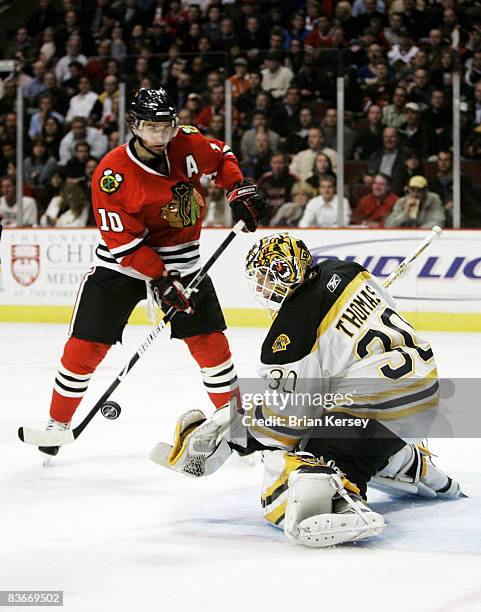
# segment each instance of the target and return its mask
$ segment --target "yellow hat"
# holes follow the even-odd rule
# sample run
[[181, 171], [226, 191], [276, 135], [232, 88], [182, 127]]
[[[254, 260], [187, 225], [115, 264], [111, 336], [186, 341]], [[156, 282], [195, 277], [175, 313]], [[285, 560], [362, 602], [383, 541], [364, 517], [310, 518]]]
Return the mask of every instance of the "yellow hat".
[[408, 186], [414, 188], [423, 189], [427, 187], [427, 181], [425, 177], [418, 175], [417, 176], [413, 176], [410, 180]]

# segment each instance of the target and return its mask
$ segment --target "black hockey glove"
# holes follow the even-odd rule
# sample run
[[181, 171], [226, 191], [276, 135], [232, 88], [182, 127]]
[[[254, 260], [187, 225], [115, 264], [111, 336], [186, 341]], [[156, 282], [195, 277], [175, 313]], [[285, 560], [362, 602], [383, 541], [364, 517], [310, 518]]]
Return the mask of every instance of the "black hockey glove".
[[162, 276], [152, 280], [151, 285], [155, 299], [160, 306], [165, 310], [165, 306], [175, 308], [178, 312], [183, 312], [187, 314], [194, 314], [194, 305], [192, 299], [188, 298], [184, 295], [185, 289], [181, 281], [181, 275], [177, 270], [171, 270], [167, 276]]
[[227, 192], [227, 198], [233, 214], [234, 222], [241, 220], [245, 223], [246, 227], [243, 231], [254, 232], [259, 224], [266, 223], [268, 216], [267, 203], [263, 195], [258, 192], [255, 184], [251, 179], [245, 178], [236, 182], [231, 190]]

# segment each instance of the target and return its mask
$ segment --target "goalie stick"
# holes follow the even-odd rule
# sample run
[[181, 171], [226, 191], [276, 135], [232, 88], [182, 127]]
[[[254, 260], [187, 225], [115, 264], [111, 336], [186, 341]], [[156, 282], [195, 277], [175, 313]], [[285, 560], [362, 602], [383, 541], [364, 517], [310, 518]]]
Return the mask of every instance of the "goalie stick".
[[[154, 327], [133, 356], [120, 372], [115, 379], [78, 426], [69, 431], [44, 431], [22, 427], [18, 428], [18, 436], [23, 443], [46, 447], [66, 445], [75, 441], [119, 385], [161, 332], [176, 314], [177, 310], [171, 307], [160, 322]], [[238, 221], [224, 240], [189, 284], [184, 293], [188, 297], [196, 289], [205, 277], [210, 269], [238, 234], [246, 227], [243, 221]]]

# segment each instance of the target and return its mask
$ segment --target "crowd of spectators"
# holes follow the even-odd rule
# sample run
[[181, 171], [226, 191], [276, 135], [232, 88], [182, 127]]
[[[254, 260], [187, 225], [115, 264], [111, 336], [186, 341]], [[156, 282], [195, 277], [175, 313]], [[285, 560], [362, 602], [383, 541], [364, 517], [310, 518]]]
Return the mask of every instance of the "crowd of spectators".
[[[125, 83], [128, 99], [140, 87], [165, 87], [175, 99], [181, 124], [192, 124], [209, 136], [225, 139], [225, 81], [230, 80], [233, 103], [232, 124], [233, 146], [245, 175], [253, 178], [268, 197], [270, 226], [336, 226], [342, 204], [345, 224], [391, 227], [453, 226], [452, 92], [454, 71], [461, 73], [460, 125], [462, 160], [461, 189], [461, 218], [463, 227], [481, 227], [480, 184], [475, 178], [481, 156], [481, 4], [465, 0], [238, 0], [77, 0], [40, 0], [20, 28], [4, 35], [3, 58], [18, 60], [18, 71], [0, 76], [0, 213], [3, 225], [16, 223], [15, 173], [23, 172], [25, 225], [80, 227], [93, 222], [89, 206], [91, 178], [100, 157], [119, 144], [119, 127], [126, 119], [119, 116], [119, 83]], [[336, 76], [345, 78], [344, 154], [346, 183], [343, 194], [337, 194], [337, 141]], [[206, 225], [224, 225], [227, 219], [224, 193], [210, 183], [205, 189], [208, 206]], [[24, 167], [16, 168], [16, 94], [21, 87], [25, 107]]]

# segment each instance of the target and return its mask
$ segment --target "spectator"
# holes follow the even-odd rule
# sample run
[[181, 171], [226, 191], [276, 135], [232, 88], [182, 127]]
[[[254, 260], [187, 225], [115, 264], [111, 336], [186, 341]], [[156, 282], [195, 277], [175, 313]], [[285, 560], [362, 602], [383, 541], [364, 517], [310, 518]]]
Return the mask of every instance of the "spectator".
[[413, 149], [419, 152], [421, 156], [428, 157], [436, 152], [436, 141], [435, 134], [431, 126], [422, 121], [421, 112], [419, 105], [413, 102], [408, 102], [405, 107], [406, 122], [400, 126], [398, 132], [402, 145], [407, 148]]
[[422, 106], [421, 110], [423, 110], [429, 105], [434, 87], [430, 83], [429, 75], [427, 70], [422, 68], [415, 69], [413, 83], [408, 88], [408, 96], [411, 101], [417, 103]]
[[50, 155], [42, 138], [38, 138], [33, 141], [32, 154], [25, 159], [23, 165], [23, 176], [25, 184], [32, 188], [43, 187], [49, 181], [57, 163], [56, 159]]
[[22, 26], [17, 29], [15, 41], [6, 51], [5, 57], [12, 59], [21, 59], [27, 62], [30, 62], [34, 60], [36, 55], [36, 50], [34, 45], [28, 34], [27, 27]]
[[290, 132], [298, 128], [299, 124], [300, 98], [300, 91], [297, 87], [291, 86], [288, 89], [286, 94], [281, 101], [279, 100], [275, 106], [276, 124], [278, 127], [279, 134], [284, 137]]
[[314, 26], [314, 27], [307, 35], [304, 41], [306, 48], [310, 49], [310, 50], [322, 48], [329, 48], [332, 46], [331, 33], [331, 21], [328, 15], [321, 15]]
[[22, 88], [22, 93], [28, 105], [32, 105], [35, 98], [44, 92], [46, 88], [44, 81], [44, 77], [46, 69], [45, 62], [42, 60], [37, 60], [33, 65], [33, 78], [28, 81]]
[[253, 112], [256, 107], [256, 101], [257, 95], [263, 91], [261, 84], [262, 80], [262, 74], [258, 71], [251, 71], [248, 78], [249, 84], [249, 88], [243, 93], [238, 96], [235, 101], [235, 105], [242, 117]]
[[[45, 205], [50, 203], [53, 198], [59, 195], [62, 188], [65, 183], [65, 174], [63, 169], [61, 166], [57, 166], [54, 170], [52, 174], [48, 183], [44, 187], [42, 196], [43, 204], [40, 210], [45, 210]], [[40, 218], [40, 226], [44, 227], [47, 225], [44, 221], [45, 212]]]
[[[4, 228], [11, 227], [18, 227], [17, 222], [18, 207], [17, 206], [15, 180], [10, 176], [3, 176], [0, 183], [1, 188], [0, 207], [0, 223]], [[26, 196], [22, 196], [22, 214], [23, 218], [21, 227], [36, 226], [38, 219], [37, 206], [36, 202], [33, 198]]]
[[267, 134], [270, 150], [277, 150], [279, 144], [280, 138], [278, 134], [267, 127], [267, 120], [266, 113], [261, 110], [256, 110], [253, 115], [251, 127], [243, 134], [240, 146], [242, 159], [246, 160], [255, 154], [256, 142], [256, 137], [258, 132], [261, 131]]
[[383, 106], [387, 105], [392, 91], [392, 88], [390, 80], [388, 63], [384, 60], [380, 60], [375, 67], [375, 77], [366, 89], [365, 94], [370, 102]]
[[[436, 176], [429, 181], [429, 190], [439, 196], [443, 205], [446, 219], [446, 227], [453, 227], [453, 156], [451, 150], [441, 150], [437, 156], [437, 163], [438, 171]], [[481, 208], [477, 203], [479, 198], [470, 179], [465, 174], [461, 173], [460, 177], [461, 187], [461, 223], [462, 227], [479, 227], [481, 224]]]
[[390, 191], [390, 186], [389, 177], [380, 174], [373, 177], [371, 185], [371, 193], [362, 197], [357, 204], [353, 214], [353, 223], [367, 225], [370, 227], [383, 227], [385, 218], [390, 214], [394, 205], [398, 199], [398, 196]]
[[306, 183], [314, 188], [317, 192], [319, 188], [320, 178], [323, 176], [331, 176], [336, 180], [336, 176], [333, 170], [332, 165], [331, 159], [324, 153], [318, 153], [315, 159], [311, 175], [306, 179]]
[[389, 104], [382, 109], [382, 122], [387, 127], [399, 128], [406, 120], [406, 116], [404, 113], [404, 108], [406, 104], [407, 93], [404, 87], [396, 87], [392, 96], [391, 104]]
[[[126, 78], [126, 85], [127, 93], [129, 97], [133, 96], [136, 91], [140, 88], [142, 80], [146, 78], [150, 79], [153, 88], [157, 88], [159, 85], [159, 79], [151, 72], [149, 60], [147, 57], [142, 56], [137, 58], [132, 76]], [[181, 72], [185, 65], [185, 61], [176, 60], [169, 61], [162, 64], [162, 73], [164, 68], [164, 64], [168, 64], [165, 78], [167, 83], [171, 68], [174, 64], [178, 64], [178, 73]]]
[[[324, 131], [325, 139], [325, 143], [327, 147], [337, 151], [337, 108], [332, 107], [326, 110], [322, 123], [322, 127]], [[354, 146], [357, 136], [356, 132], [346, 125], [344, 125], [343, 131], [344, 135], [343, 139], [344, 143], [344, 158], [348, 160], [352, 159]]]
[[59, 159], [59, 149], [63, 134], [63, 128], [61, 123], [54, 116], [50, 116], [45, 121], [42, 131], [41, 136], [49, 154], [56, 159]]
[[66, 55], [61, 58], [57, 63], [55, 67], [55, 75], [58, 83], [63, 84], [62, 83], [71, 77], [69, 65], [74, 61], [79, 63], [84, 67], [87, 63], [87, 58], [81, 52], [81, 37], [74, 35], [69, 38], [67, 44]]
[[274, 216], [282, 205], [287, 202], [291, 192], [292, 186], [299, 180], [297, 176], [289, 172], [285, 157], [283, 153], [275, 153], [271, 156], [270, 163], [270, 171], [263, 174], [257, 182], [258, 188], [266, 194], [268, 202], [268, 210], [270, 219]]
[[365, 184], [371, 185], [373, 176], [383, 174], [390, 177], [392, 191], [398, 195], [403, 194], [404, 182], [404, 162], [406, 155], [404, 149], [399, 145], [398, 134], [395, 128], [388, 127], [383, 130], [383, 144], [381, 148], [371, 154], [368, 161], [367, 174], [364, 180]]
[[416, 0], [403, 0], [402, 4], [403, 8], [402, 15], [403, 13], [403, 23], [412, 38], [417, 41], [427, 35], [428, 26], [425, 12], [421, 11], [416, 8]]
[[443, 227], [445, 218], [442, 202], [438, 194], [431, 192], [427, 190], [427, 181], [424, 177], [419, 175], [411, 178], [408, 185], [408, 194], [400, 198], [394, 206], [392, 211], [385, 221], [385, 227], [412, 227], [431, 228], [436, 225]]
[[55, 227], [72, 228], [86, 227], [89, 213], [88, 206], [88, 200], [85, 191], [79, 186], [75, 184], [66, 184], [62, 190], [60, 209], [58, 217], [55, 223]]
[[465, 75], [465, 81], [469, 87], [473, 88], [477, 82], [481, 81], [481, 50], [474, 52], [472, 59], [466, 62], [467, 67], [469, 62], [468, 70]]
[[282, 60], [282, 56], [277, 51], [271, 51], [266, 56], [265, 63], [266, 67], [261, 70], [262, 78], [262, 88], [269, 93], [275, 98], [282, 98], [287, 92], [289, 86], [294, 76], [291, 70], [281, 64]]
[[85, 181], [85, 170], [87, 161], [90, 159], [90, 146], [84, 141], [75, 142], [73, 157], [64, 165], [67, 183], [79, 183]]
[[288, 49], [290, 47], [292, 40], [298, 41], [302, 43], [305, 39], [308, 33], [308, 31], [305, 26], [306, 26], [306, 19], [304, 14], [300, 11], [295, 11], [290, 20], [290, 27], [284, 31], [284, 48]]
[[41, 95], [39, 100], [40, 110], [32, 115], [28, 132], [30, 139], [34, 139], [42, 134], [46, 122], [48, 118], [53, 117], [60, 125], [64, 125], [64, 117], [53, 109], [53, 103], [52, 96], [48, 93], [46, 93]]
[[353, 9], [353, 14], [355, 19], [357, 31], [359, 32], [363, 32], [370, 27], [371, 21], [374, 18], [379, 18], [384, 25], [385, 19], [384, 12], [379, 11], [376, 0], [361, 0], [361, 2], [358, 2], [358, 6], [362, 6], [362, 11], [357, 14]]
[[57, 194], [53, 196], [40, 220], [41, 227], [84, 227], [87, 223], [88, 214], [87, 199], [85, 192], [81, 187], [75, 184], [62, 184]]
[[0, 118], [4, 115], [8, 113], [15, 113], [16, 99], [16, 85], [15, 80], [11, 79], [6, 79], [3, 84], [3, 95], [0, 99]]
[[52, 58], [56, 57], [57, 53], [57, 46], [55, 40], [55, 32], [53, 28], [46, 28], [42, 34], [42, 44], [39, 51], [39, 59], [43, 61], [48, 63]]
[[342, 0], [336, 3], [334, 8], [335, 12], [335, 21], [343, 27], [345, 34], [346, 40], [350, 41], [355, 37], [357, 33], [357, 29], [356, 22], [352, 15], [352, 11], [351, 4], [346, 0]]
[[51, 5], [50, 0], [38, 0], [38, 9], [31, 14], [27, 22], [27, 29], [30, 36], [34, 37], [49, 28], [53, 28], [57, 26], [60, 20], [60, 16], [56, 10]]
[[225, 132], [224, 119], [223, 115], [216, 114], [212, 116], [212, 117], [209, 123], [208, 127], [206, 131], [206, 136], [210, 138], [214, 138], [219, 140], [223, 140]]
[[43, 81], [45, 87], [44, 94], [47, 93], [52, 97], [53, 110], [63, 116], [65, 116], [68, 109], [69, 101], [68, 97], [65, 91], [57, 85], [57, 80], [53, 71], [48, 71], [44, 74]]
[[13, 164], [15, 168], [16, 160], [16, 154], [15, 141], [5, 140], [1, 143], [0, 166], [0, 176], [3, 176], [4, 174], [8, 174], [8, 170], [9, 164]]
[[358, 160], [363, 160], [367, 159], [377, 150], [382, 146], [382, 113], [380, 105], [371, 105], [367, 114], [367, 126], [359, 132], [358, 136], [354, 144], [354, 158]]
[[390, 65], [396, 68], [400, 66], [403, 67], [408, 66], [419, 50], [419, 48], [413, 44], [411, 37], [407, 32], [403, 32], [399, 37], [399, 44], [395, 44], [388, 53], [388, 57]]
[[234, 59], [234, 74], [228, 78], [232, 85], [232, 97], [234, 100], [239, 96], [247, 91], [250, 87], [250, 83], [247, 72], [248, 68], [248, 63], [246, 59], [242, 57]]
[[247, 51], [248, 55], [251, 60], [255, 60], [259, 57], [260, 50], [268, 48], [268, 39], [266, 34], [261, 25], [260, 18], [255, 15], [251, 15], [246, 19], [245, 27], [240, 34], [240, 45], [242, 50]]
[[436, 137], [436, 150], [444, 149], [448, 149], [452, 141], [452, 112], [446, 103], [446, 97], [443, 90], [433, 90], [429, 107], [425, 112], [423, 118], [426, 124], [434, 129]]
[[395, 45], [399, 45], [400, 39], [404, 33], [405, 29], [403, 25], [402, 14], [398, 12], [391, 12], [389, 16], [389, 27], [384, 28], [383, 31], [384, 36], [389, 47], [393, 47]]
[[306, 180], [308, 176], [312, 173], [312, 168], [318, 153], [323, 152], [330, 158], [334, 171], [337, 169], [337, 153], [332, 149], [325, 147], [324, 131], [320, 128], [310, 128], [308, 131], [308, 149], [301, 151], [293, 157], [290, 167], [290, 171], [302, 180]]
[[71, 129], [63, 138], [60, 143], [59, 152], [60, 163], [64, 165], [73, 157], [75, 144], [79, 141], [85, 141], [90, 145], [92, 157], [99, 159], [104, 155], [107, 150], [107, 137], [96, 128], [87, 125], [87, 120], [83, 117], [74, 117], [72, 120]]
[[66, 93], [69, 99], [69, 104], [72, 97], [78, 94], [79, 90], [79, 81], [83, 73], [83, 67], [81, 63], [76, 61], [72, 61], [69, 65], [70, 76], [63, 81], [61, 86]]
[[[338, 225], [338, 213], [339, 199], [336, 194], [336, 180], [331, 176], [325, 176], [320, 178], [319, 195], [310, 200], [299, 223], [299, 228], [314, 227], [326, 227]], [[349, 225], [351, 211], [347, 199], [343, 196], [342, 203], [344, 214], [344, 225]]]
[[218, 114], [225, 116], [224, 97], [224, 87], [221, 85], [215, 85], [210, 92], [210, 103], [201, 110], [197, 115], [194, 120], [195, 125], [202, 130], [206, 130], [213, 115]]
[[404, 185], [407, 186], [411, 178], [418, 175], [424, 175], [422, 159], [420, 152], [413, 149], [408, 149], [405, 153], [406, 155], [404, 163]]
[[99, 101], [99, 95], [91, 90], [91, 84], [89, 78], [83, 75], [79, 80], [79, 93], [70, 100], [69, 108], [65, 119], [70, 122], [75, 117], [84, 117], [92, 120], [95, 125], [102, 115], [102, 105]]
[[372, 80], [376, 78], [375, 68], [379, 61], [383, 60], [383, 51], [380, 45], [376, 43], [372, 43], [367, 48], [367, 64], [361, 65], [357, 70], [357, 78], [361, 86], [367, 87]]
[[317, 195], [318, 191], [310, 185], [306, 183], [298, 181], [292, 186], [290, 201], [282, 205], [274, 216], [270, 221], [269, 226], [274, 227], [284, 226], [287, 227], [297, 227], [299, 222], [303, 215], [308, 202]]
[[312, 111], [309, 107], [305, 106], [300, 109], [299, 114], [299, 128], [294, 131], [287, 134], [285, 146], [286, 152], [290, 154], [296, 154], [302, 150], [308, 148], [307, 138], [308, 134], [308, 130], [312, 127], [315, 127], [314, 123], [314, 119]]
[[256, 135], [256, 143], [254, 155], [241, 165], [244, 175], [257, 180], [264, 174], [270, 171], [270, 160], [273, 152], [270, 148], [268, 134], [262, 131], [258, 131]]
[[119, 94], [118, 81], [116, 77], [112, 75], [107, 75], [103, 82], [104, 88], [98, 99], [102, 109], [102, 113], [100, 123], [103, 127], [108, 124], [117, 119], [117, 113], [114, 108], [116, 104], [118, 105]]

